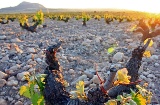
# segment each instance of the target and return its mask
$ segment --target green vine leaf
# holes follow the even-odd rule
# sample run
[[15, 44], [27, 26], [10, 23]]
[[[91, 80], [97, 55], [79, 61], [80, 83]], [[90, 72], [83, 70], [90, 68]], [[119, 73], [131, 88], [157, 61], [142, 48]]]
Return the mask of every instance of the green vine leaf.
[[108, 54], [112, 54], [115, 50], [115, 48], [114, 47], [110, 47], [109, 49], [108, 47], [108, 51], [107, 49]]

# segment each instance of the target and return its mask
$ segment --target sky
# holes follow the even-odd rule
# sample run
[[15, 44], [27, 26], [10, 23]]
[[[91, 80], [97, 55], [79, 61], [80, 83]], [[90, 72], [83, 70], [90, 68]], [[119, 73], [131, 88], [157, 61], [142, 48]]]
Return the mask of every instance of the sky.
[[0, 6], [0, 8], [8, 7], [13, 6], [15, 6], [24, 1], [30, 2], [33, 3], [39, 3], [43, 5], [48, 8], [75, 8], [80, 9], [80, 8], [84, 9], [89, 8], [108, 8], [125, 9], [134, 10], [143, 11], [147, 12], [160, 13], [160, 0], [0, 0], [1, 1]]

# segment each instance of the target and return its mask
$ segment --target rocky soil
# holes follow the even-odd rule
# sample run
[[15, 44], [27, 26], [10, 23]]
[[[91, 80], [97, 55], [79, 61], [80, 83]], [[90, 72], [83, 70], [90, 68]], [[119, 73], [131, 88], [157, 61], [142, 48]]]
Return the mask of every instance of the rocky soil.
[[[30, 101], [23, 97], [19, 95], [19, 90], [20, 86], [27, 83], [23, 78], [24, 75], [28, 73], [43, 73], [46, 67], [44, 50], [50, 45], [55, 44], [58, 39], [64, 40], [63, 41], [62, 47], [57, 55], [61, 64], [63, 71], [64, 77], [70, 85], [67, 89], [69, 91], [75, 89], [75, 85], [78, 80], [84, 80], [85, 84], [85, 91], [92, 87], [94, 87], [100, 83], [99, 79], [95, 74], [95, 64], [99, 65], [97, 69], [101, 78], [107, 78], [109, 72], [108, 70], [110, 66], [114, 66], [118, 69], [123, 68], [131, 56], [132, 50], [137, 47], [140, 43], [141, 34], [133, 34], [130, 30], [132, 26], [136, 24], [136, 22], [124, 22], [119, 24], [118, 22], [114, 22], [109, 25], [106, 24], [103, 19], [99, 21], [92, 19], [87, 22], [87, 27], [82, 27], [81, 20], [76, 20], [72, 19], [67, 24], [61, 21], [51, 20], [53, 21], [47, 19], [45, 22], [48, 27], [44, 28], [40, 27], [37, 29], [37, 33], [30, 33], [25, 30], [21, 29], [18, 22], [11, 22], [6, 25], [0, 25], [0, 105], [31, 105]], [[153, 38], [154, 44], [153, 46], [148, 48], [151, 52], [152, 56], [149, 58], [143, 58], [141, 67], [139, 73], [140, 73], [140, 77], [143, 81], [141, 82], [148, 82], [149, 86], [148, 88], [152, 91], [154, 96], [152, 101], [154, 105], [158, 104], [158, 99], [160, 103], [160, 40], [160, 36], [155, 37], [157, 38]], [[116, 45], [115, 52], [112, 54], [108, 54], [107, 51], [108, 48]]]

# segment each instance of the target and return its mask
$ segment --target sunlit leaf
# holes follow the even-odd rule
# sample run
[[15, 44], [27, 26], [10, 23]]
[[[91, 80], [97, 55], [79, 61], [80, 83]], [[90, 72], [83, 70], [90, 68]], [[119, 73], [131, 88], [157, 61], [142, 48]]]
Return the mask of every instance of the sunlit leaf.
[[38, 105], [44, 105], [44, 97], [42, 96], [38, 99], [37, 104]]
[[19, 93], [20, 91], [20, 95], [22, 95], [28, 98], [32, 98], [31, 97], [30, 93], [29, 88], [28, 86], [21, 86]]
[[109, 49], [108, 47], [108, 54], [112, 54], [115, 50], [115, 48], [114, 47], [110, 47]]
[[130, 80], [128, 80], [132, 77], [128, 76], [128, 72], [126, 68], [124, 68], [119, 70], [118, 69], [117, 75], [117, 79], [116, 83], [114, 83], [115, 85], [118, 81], [118, 83], [123, 84], [129, 84], [130, 82]]
[[[144, 86], [142, 88], [140, 85], [136, 85], [136, 87], [141, 95], [142, 95], [143, 99], [144, 97], [147, 102], [147, 104], [150, 104], [152, 96], [152, 92], [151, 92], [147, 90], [146, 90]], [[145, 83], [145, 85], [146, 85], [146, 84]]]
[[149, 51], [145, 51], [143, 54], [144, 57], [149, 57], [147, 58], [151, 57], [151, 52]]
[[83, 81], [79, 81], [76, 85], [77, 92], [79, 92], [81, 94], [85, 93], [84, 92], [84, 82]]
[[[153, 41], [152, 38], [148, 46], [151, 47], [153, 45]], [[150, 38], [148, 38], [144, 41], [144, 45], [147, 43]]]
[[84, 81], [78, 81], [80, 82], [76, 83], [76, 89], [77, 89], [76, 93], [78, 98], [86, 100], [87, 99], [86, 95], [84, 91]]
[[21, 86], [20, 89], [19, 93], [20, 91], [20, 95], [22, 95], [27, 89], [27, 87], [25, 86]]
[[134, 31], [136, 29], [137, 25], [134, 25], [131, 29], [131, 31]]
[[37, 105], [38, 100], [39, 98], [39, 94], [38, 93], [34, 93], [31, 97], [31, 101], [33, 105]]
[[137, 94], [136, 97], [133, 98], [133, 99], [137, 104], [138, 105], [146, 105], [147, 101], [146, 100], [141, 94]]

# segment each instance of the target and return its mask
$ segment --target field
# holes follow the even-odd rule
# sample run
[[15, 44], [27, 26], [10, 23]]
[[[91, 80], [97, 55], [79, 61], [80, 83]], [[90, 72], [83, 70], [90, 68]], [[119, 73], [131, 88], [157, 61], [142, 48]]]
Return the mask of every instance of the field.
[[[155, 15], [152, 14], [132, 12], [98, 12], [86, 13], [48, 13], [44, 14], [44, 19], [43, 24], [37, 26], [36, 32], [31, 32], [20, 26], [20, 21], [17, 19], [23, 18], [24, 14], [9, 14], [0, 16], [5, 23], [5, 17], [15, 17], [15, 21], [11, 22], [10, 19], [8, 24], [0, 24], [0, 101], [4, 105], [29, 105], [31, 104], [30, 100], [20, 95], [19, 94], [19, 90], [22, 85], [27, 84], [27, 81], [24, 80], [24, 74], [35, 74], [44, 73], [47, 66], [45, 62], [45, 50], [48, 46], [56, 44], [59, 39], [62, 40], [62, 45], [60, 49], [57, 53], [57, 57], [63, 70], [63, 74], [64, 78], [70, 85], [65, 89], [70, 92], [76, 89], [75, 87], [78, 79], [84, 81], [85, 85], [84, 91], [87, 91], [91, 88], [96, 87], [100, 82], [100, 81], [95, 73], [98, 69], [98, 73], [102, 79], [107, 78], [109, 74], [109, 70], [111, 66], [115, 67], [116, 69], [120, 69], [124, 68], [126, 64], [132, 55], [132, 51], [142, 43], [141, 41], [142, 33], [133, 33], [133, 27], [138, 24], [139, 20], [144, 16], [144, 19], [148, 19]], [[160, 35], [152, 38], [153, 42], [153, 46], [147, 48], [151, 55], [150, 57], [143, 57], [141, 66], [139, 70], [139, 76], [142, 81], [140, 84], [146, 83], [147, 81], [148, 85], [147, 89], [153, 93], [152, 104], [155, 105], [159, 105], [160, 99]], [[33, 24], [32, 19], [34, 14], [26, 14], [28, 17], [28, 23]], [[114, 51], [109, 54], [108, 51], [109, 48], [114, 48]], [[110, 19], [115, 18], [108, 24], [106, 23], [107, 17], [110, 21]], [[89, 19], [83, 27], [85, 18], [87, 19], [89, 16]], [[63, 19], [58, 19], [59, 17], [63, 17]], [[97, 65], [97, 69], [95, 69], [95, 64]], [[69, 18], [66, 23], [67, 16]], [[57, 18], [53, 19], [54, 15]], [[121, 17], [123, 20], [120, 22]], [[99, 16], [101, 18], [95, 18]], [[46, 27], [43, 25], [47, 25]]]

